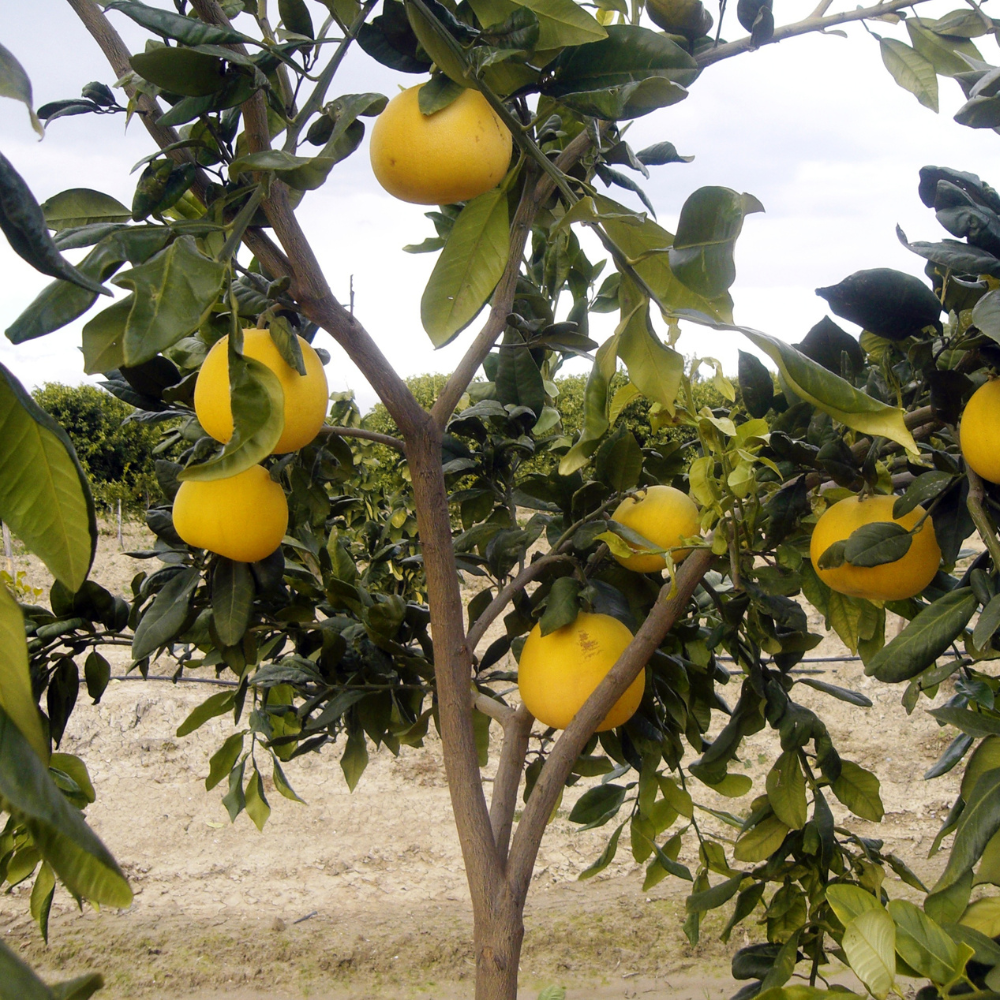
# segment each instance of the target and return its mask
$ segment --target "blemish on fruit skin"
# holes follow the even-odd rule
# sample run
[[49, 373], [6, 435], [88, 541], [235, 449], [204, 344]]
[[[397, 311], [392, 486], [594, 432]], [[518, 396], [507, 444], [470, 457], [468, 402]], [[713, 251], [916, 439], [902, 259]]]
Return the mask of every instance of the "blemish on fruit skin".
[[581, 651], [585, 656], [592, 656], [599, 651], [600, 646], [598, 641], [591, 637], [589, 633], [585, 631], [581, 631], [578, 635], [578, 644]]

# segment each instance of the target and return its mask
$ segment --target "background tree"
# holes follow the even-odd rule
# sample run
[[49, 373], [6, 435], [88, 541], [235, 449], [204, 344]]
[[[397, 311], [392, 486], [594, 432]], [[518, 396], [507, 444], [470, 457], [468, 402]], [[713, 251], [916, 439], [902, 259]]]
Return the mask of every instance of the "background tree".
[[[36, 690], [45, 692], [51, 736], [57, 741], [80, 682], [73, 657], [130, 626], [137, 665], [170, 648], [180, 664], [232, 671], [240, 687], [213, 696], [180, 727], [181, 734], [231, 710], [242, 725], [212, 759], [209, 786], [228, 781], [227, 808], [263, 826], [269, 814], [260, 769], [270, 767], [280, 793], [295, 798], [281, 764], [339, 738], [343, 773], [353, 787], [367, 763], [368, 742], [398, 750], [438, 726], [472, 896], [479, 1000], [515, 997], [523, 908], [540, 839], [566, 784], [599, 775], [570, 818], [594, 826], [624, 815], [593, 871], [609, 863], [627, 823], [634, 857], [649, 861], [647, 885], [669, 875], [692, 881], [686, 932], [697, 941], [701, 913], [737, 898], [730, 926], [762, 912], [769, 940], [736, 956], [748, 992], [793, 998], [801, 988], [786, 986], [801, 960], [812, 991], [830, 955], [843, 956], [875, 996], [887, 995], [899, 969], [924, 976], [938, 993], [988, 982], [998, 955], [989, 937], [996, 896], [968, 903], [997, 833], [994, 693], [997, 538], [983, 481], [962, 466], [953, 427], [965, 399], [994, 363], [990, 281], [1000, 268], [988, 242], [1000, 228], [996, 195], [975, 176], [927, 168], [920, 194], [958, 241], [909, 245], [934, 265], [935, 291], [904, 274], [862, 272], [823, 292], [834, 312], [867, 328], [860, 346], [830, 321], [812, 330], [799, 349], [732, 322], [733, 249], [745, 216], [762, 208], [753, 196], [713, 186], [694, 192], [682, 206], [676, 235], [595, 191], [594, 178], [636, 191], [636, 176], [677, 156], [668, 143], [633, 152], [617, 123], [680, 101], [705, 66], [765, 44], [855, 20], [893, 22], [915, 3], [890, 2], [775, 27], [770, 4], [739, 5], [745, 39], [721, 44], [701, 16], [659, 34], [641, 24], [642, 6], [587, 9], [565, 0], [540, 6], [436, 3], [330, 4], [319, 31], [302, 0], [280, 3], [277, 30], [259, 6], [198, 0], [176, 12], [127, 0], [107, 4], [158, 36], [132, 56], [93, 0], [71, 0], [156, 143], [130, 211], [98, 193], [73, 188], [45, 203], [46, 234], [29, 191], [11, 170], [4, 176], [5, 231], [30, 260], [59, 279], [7, 331], [17, 343], [81, 316], [110, 275], [130, 295], [91, 317], [84, 331], [85, 368], [143, 382], [150, 410], [179, 421], [180, 460], [155, 467], [168, 499], [185, 485], [231, 481], [264, 461], [289, 498], [288, 542], [265, 560], [242, 564], [182, 544], [166, 507], [149, 513], [163, 566], [136, 579], [130, 608], [91, 586], [54, 588], [51, 609], [25, 608]], [[422, 301], [422, 324], [436, 345], [454, 338], [489, 304], [488, 319], [428, 410], [413, 396], [356, 317], [335, 300], [292, 211], [296, 197], [320, 185], [387, 101], [374, 93], [327, 98], [346, 48], [355, 41], [375, 60], [432, 77], [419, 93], [420, 116], [485, 102], [512, 136], [518, 154], [500, 185], [436, 212], [427, 250], [441, 252]], [[954, 699], [937, 717], [962, 731], [937, 770], [952, 768], [981, 736], [943, 836], [956, 831], [947, 867], [921, 908], [890, 896], [887, 869], [925, 892], [905, 862], [833, 822], [830, 796], [868, 820], [882, 817], [876, 776], [839, 756], [821, 719], [791, 697], [802, 682], [858, 704], [865, 699], [790, 671], [820, 637], [809, 633], [800, 591], [884, 682], [907, 682], [907, 705], [960, 671]], [[496, 695], [499, 658], [539, 636], [573, 634], [581, 613], [606, 615], [635, 635], [560, 735]], [[332, 426], [295, 454], [269, 459], [283, 430], [284, 395], [273, 369], [241, 354], [242, 327], [266, 323], [286, 365], [302, 371], [302, 342], [326, 329], [374, 385], [399, 434], [366, 429], [348, 400], [338, 400]], [[883, 59], [896, 80], [932, 105], [940, 72], [969, 88], [964, 123], [992, 128], [994, 71], [974, 45], [995, 27], [977, 8], [905, 21], [911, 44], [880, 38]], [[737, 388], [719, 372], [715, 387], [728, 404], [714, 410], [697, 400], [691, 371], [674, 347], [682, 322], [744, 336], [779, 368], [780, 392], [761, 362], [744, 357]], [[728, 770], [743, 738], [771, 725], [784, 751], [744, 818], [705, 809], [697, 790], [746, 784]], [[616, 519], [623, 499], [654, 486], [682, 488], [700, 504], [700, 535], [649, 540]], [[222, 449], [202, 434], [191, 409], [199, 365], [225, 335], [235, 433]], [[653, 448], [610, 420], [622, 411], [611, 391], [619, 359], [660, 420], [690, 432], [675, 450]], [[860, 490], [868, 505], [907, 486], [880, 521], [845, 531], [807, 559], [818, 516], [845, 491]], [[559, 419], [551, 383], [564, 355], [595, 353], [576, 441], [550, 434]], [[412, 491], [368, 490], [356, 456], [374, 441], [405, 455]], [[489, 805], [480, 779], [481, 752], [492, 721], [505, 737]], [[42, 110], [46, 118], [110, 107], [107, 88]], [[588, 312], [618, 306], [621, 323], [602, 345], [588, 338]], [[643, 688], [638, 712], [616, 728], [596, 732], [626, 691]], [[972, 568], [952, 576], [964, 538], [978, 528], [988, 549]], [[615, 270], [607, 276], [582, 250], [573, 226], [595, 233]], [[736, 662], [740, 689], [731, 708], [717, 689], [733, 681], [717, 660], [723, 652]], [[903, 572], [933, 530], [942, 561]], [[463, 609], [457, 573], [481, 576], [487, 588]], [[670, 579], [626, 568], [635, 556], [661, 557]], [[913, 586], [904, 598], [865, 586], [873, 574]], [[913, 621], [885, 646], [885, 609]], [[46, 846], [14, 810], [9, 834]], [[93, 248], [72, 274], [56, 249]], [[559, 458], [555, 472], [529, 471], [540, 448]], [[677, 861], [684, 840], [699, 845], [695, 871]], [[503, 614], [504, 634], [481, 652], [485, 630]], [[707, 815], [738, 832], [713, 834]], [[936, 664], [961, 639], [965, 651]]]

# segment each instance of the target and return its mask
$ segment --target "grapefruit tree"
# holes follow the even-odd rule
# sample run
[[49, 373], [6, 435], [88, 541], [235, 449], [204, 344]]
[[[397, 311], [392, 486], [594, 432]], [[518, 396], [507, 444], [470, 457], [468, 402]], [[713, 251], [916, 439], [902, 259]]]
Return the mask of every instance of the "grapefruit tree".
[[[89, 318], [83, 332], [84, 367], [151, 420], [182, 420], [165, 434], [182, 459], [156, 466], [169, 505], [148, 512], [160, 566], [136, 577], [130, 604], [86, 580], [97, 534], [89, 494], [68, 442], [4, 372], [4, 417], [18, 433], [0, 433], [0, 515], [54, 570], [50, 607], [15, 606], [1, 590], [0, 799], [10, 818], [0, 840], [0, 872], [11, 885], [35, 877], [31, 907], [44, 931], [57, 875], [75, 896], [113, 905], [128, 901], [128, 884], [76, 811], [94, 796], [82, 762], [54, 756], [81, 684], [98, 700], [109, 678], [102, 643], [129, 641], [137, 668], [168, 651], [182, 670], [214, 670], [239, 682], [200, 705], [178, 733], [230, 711], [238, 728], [211, 759], [208, 787], [226, 784], [225, 807], [263, 827], [270, 812], [261, 774], [294, 799], [283, 765], [334, 742], [351, 788], [363, 774], [371, 743], [398, 753], [437, 725], [473, 902], [477, 999], [514, 1000], [525, 903], [540, 839], [565, 787], [596, 777], [569, 814], [581, 826], [616, 825], [589, 875], [608, 866], [625, 833], [649, 886], [669, 876], [691, 882], [685, 933], [697, 942], [702, 913], [734, 902], [726, 932], [754, 917], [767, 937], [736, 954], [733, 971], [755, 993], [782, 1000], [816, 996], [830, 956], [847, 961], [874, 996], [885, 997], [900, 973], [928, 980], [928, 996], [996, 987], [1000, 900], [972, 884], [998, 885], [1000, 681], [993, 672], [1000, 612], [993, 374], [1000, 362], [1000, 196], [976, 176], [933, 166], [921, 171], [919, 195], [954, 239], [906, 245], [926, 261], [925, 279], [878, 268], [819, 291], [834, 313], [865, 328], [860, 343], [826, 318], [795, 347], [733, 322], [734, 244], [757, 199], [722, 187], [700, 188], [683, 203], [676, 234], [597, 191], [594, 179], [644, 195], [636, 178], [678, 156], [670, 143], [633, 151], [619, 123], [679, 102], [712, 63], [783, 39], [861, 19], [883, 31], [921, 0], [897, 0], [775, 27], [770, 2], [739, 3], [740, 41], [721, 42], [701, 4], [658, 0], [647, 14], [640, 4], [410, 0], [324, 0], [319, 28], [304, 0], [279, 0], [276, 23], [261, 2], [193, 0], [171, 10], [131, 0], [68, 0], [108, 58], [128, 106], [156, 141], [129, 209], [100, 192], [73, 188], [39, 205], [12, 165], [0, 159], [0, 222], [17, 252], [55, 280], [6, 332], [18, 344], [86, 314], [110, 278], [127, 295]], [[359, 319], [336, 300], [295, 217], [294, 204], [357, 149], [372, 116], [374, 174], [397, 197], [443, 205], [424, 249], [440, 253], [421, 303], [421, 323], [435, 346], [452, 341], [486, 308], [488, 317], [429, 409], [421, 407]], [[795, 701], [797, 684], [864, 707], [864, 696], [793, 671], [818, 641], [798, 598], [808, 600], [881, 682], [902, 684], [908, 709], [949, 683], [954, 696], [933, 715], [959, 732], [929, 777], [968, 761], [960, 795], [934, 846], [955, 834], [943, 873], [929, 890], [904, 860], [834, 820], [833, 807], [875, 823], [883, 816], [877, 776], [840, 756], [820, 715]], [[885, 66], [926, 105], [936, 106], [938, 73], [956, 78], [969, 96], [957, 119], [970, 127], [1000, 126], [997, 74], [976, 47], [996, 26], [977, 8], [904, 19], [909, 43], [877, 35]], [[777, 382], [755, 355], [741, 354], [738, 387], [711, 360], [723, 408], [695, 404], [695, 373], [674, 346], [682, 323], [742, 335], [778, 369]], [[398, 433], [372, 432], [344, 397], [324, 425], [320, 328], [344, 349], [378, 392]], [[744, 739], [770, 725], [783, 751], [742, 816], [705, 806], [700, 789], [745, 796], [753, 783], [731, 767]], [[331, 95], [344, 54], [355, 43], [376, 61], [426, 79], [391, 102], [377, 93]], [[552, 380], [564, 357], [593, 352], [581, 435], [562, 435]], [[89, 995], [97, 980], [49, 991], [0, 943], [0, 997]], [[637, 396], [648, 398], [650, 422], [682, 431], [668, 447], [644, 447], [617, 419]], [[43, 119], [122, 108], [111, 88], [93, 83], [79, 97], [38, 109]], [[397, 450], [411, 487], [388, 493], [372, 484], [370, 447]], [[491, 724], [504, 736], [489, 803], [480, 770]], [[128, 53], [108, 13], [149, 30], [145, 52]], [[32, 104], [24, 71], [3, 49], [4, 90]], [[589, 339], [588, 315], [617, 309], [621, 322], [602, 344]], [[518, 677], [501, 664], [509, 651], [520, 664], [523, 700], [507, 702], [495, 687]], [[599, 238], [613, 267], [589, 260], [576, 234], [582, 226]], [[959, 570], [962, 542], [976, 530], [987, 548]], [[486, 583], [466, 609], [458, 575]], [[923, 895], [921, 908], [900, 897], [898, 878]], [[887, 644], [887, 612], [909, 621]], [[483, 649], [486, 630], [503, 616], [504, 633]], [[531, 464], [539, 452], [559, 460], [551, 473]], [[802, 961], [809, 992], [787, 985]], [[629, 382], [610, 393], [620, 360]], [[88, 249], [75, 269], [61, 252]]]

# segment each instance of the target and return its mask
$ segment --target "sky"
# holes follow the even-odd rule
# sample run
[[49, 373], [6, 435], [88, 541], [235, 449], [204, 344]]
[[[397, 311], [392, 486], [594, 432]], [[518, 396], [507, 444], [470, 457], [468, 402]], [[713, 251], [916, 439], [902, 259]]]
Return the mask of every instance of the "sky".
[[[894, 83], [882, 65], [877, 42], [858, 25], [848, 25], [848, 37], [805, 35], [707, 67], [684, 102], [635, 120], [627, 137], [634, 150], [667, 139], [694, 162], [656, 167], [644, 185], [664, 226], [672, 231], [685, 198], [701, 185], [720, 185], [755, 194], [767, 212], [748, 217], [736, 249], [737, 277], [732, 290], [736, 321], [796, 343], [826, 312], [814, 288], [834, 284], [858, 269], [887, 266], [921, 275], [923, 261], [897, 243], [897, 222], [912, 240], [937, 240], [947, 236], [917, 197], [918, 168], [929, 163], [971, 171], [1000, 186], [1000, 136], [990, 130], [970, 130], [951, 121], [964, 99], [955, 81], [941, 80], [941, 114], [934, 115]], [[353, 274], [356, 314], [402, 375], [452, 370], [479, 327], [476, 322], [449, 346], [435, 352], [420, 325], [419, 300], [436, 255], [407, 255], [401, 248], [434, 234], [423, 207], [400, 203], [381, 190], [371, 173], [366, 140], [358, 152], [335, 168], [326, 186], [307, 195], [297, 213], [336, 294], [345, 301]], [[95, 187], [130, 205], [138, 173], [129, 175], [133, 164], [155, 148], [138, 121], [125, 130], [124, 116], [62, 118], [53, 123], [39, 142], [22, 104], [0, 98], [0, 148], [29, 183], [39, 202], [69, 187]], [[65, 0], [0, 1], [5, 13], [0, 41], [19, 58], [33, 82], [35, 105], [73, 96], [91, 79], [113, 84], [115, 76]], [[29, 388], [51, 381], [81, 383], [80, 329], [90, 314], [60, 331], [17, 347], [0, 337], [0, 360]], [[34, 271], [0, 240], [0, 329], [6, 329], [50, 280]], [[391, 72], [352, 48], [329, 93], [380, 92], [391, 96], [420, 78]], [[738, 334], [712, 332], [687, 324], [677, 347], [686, 354], [720, 359], [726, 370], [734, 373], [738, 349], [749, 347]], [[372, 390], [333, 340], [320, 331], [315, 342], [333, 355], [327, 371], [331, 390], [354, 389], [364, 411], [377, 400]], [[807, 16], [816, 0], [778, 0], [779, 23]], [[145, 34], [120, 13], [109, 16], [134, 52], [141, 50]], [[601, 340], [615, 325], [613, 316], [596, 318], [590, 334]], [[955, 0], [937, 1], [919, 9], [939, 15], [961, 5]], [[633, 194], [615, 188], [610, 196], [641, 208]], [[905, 29], [879, 25], [879, 32], [905, 39]], [[986, 60], [998, 62], [995, 44], [980, 47]], [[732, 21], [725, 34], [736, 38], [743, 32]], [[601, 259], [600, 248], [586, 242], [592, 259]], [[323, 7], [308, 0], [318, 24]], [[566, 370], [587, 370], [579, 361]], [[832, 11], [854, 5], [835, 2]]]

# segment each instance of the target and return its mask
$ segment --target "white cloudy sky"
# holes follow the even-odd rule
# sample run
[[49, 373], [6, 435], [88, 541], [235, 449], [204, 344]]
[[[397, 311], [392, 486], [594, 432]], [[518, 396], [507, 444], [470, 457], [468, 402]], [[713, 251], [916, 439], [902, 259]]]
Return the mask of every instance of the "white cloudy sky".
[[[893, 230], [898, 222], [912, 239], [938, 239], [945, 235], [915, 194], [919, 167], [933, 163], [970, 171], [1000, 185], [1000, 135], [959, 127], [950, 118], [963, 99], [955, 82], [942, 81], [941, 115], [933, 115], [892, 82], [881, 63], [877, 43], [859, 26], [848, 26], [850, 38], [803, 36], [708, 68], [683, 103], [636, 120], [629, 137], [634, 149], [665, 139], [696, 161], [656, 168], [646, 187], [664, 225], [672, 227], [685, 197], [700, 185], [715, 184], [751, 192], [765, 205], [766, 213], [748, 218], [737, 252], [738, 277], [733, 290], [737, 320], [795, 342], [825, 313], [813, 289], [834, 283], [861, 267], [890, 266], [920, 274], [922, 261], [900, 247]], [[410, 256], [400, 250], [433, 232], [420, 207], [394, 201], [375, 184], [364, 148], [335, 169], [325, 189], [308, 194], [299, 213], [336, 294], [345, 297], [353, 273], [358, 315], [402, 374], [451, 369], [473, 333], [469, 330], [444, 350], [433, 352], [419, 324], [419, 297], [433, 262], [432, 255]], [[53, 123], [44, 141], [38, 143], [21, 105], [0, 99], [0, 148], [29, 181], [39, 202], [67, 187], [97, 187], [130, 205], [136, 177], [128, 170], [153, 147], [138, 122], [125, 133], [123, 116], [66, 118]], [[0, 39], [22, 62], [33, 81], [36, 105], [76, 95], [88, 80], [114, 81], [100, 53], [63, 0], [0, 0], [5, 15]], [[0, 337], [0, 360], [27, 385], [82, 381], [78, 322], [62, 331], [16, 347]], [[0, 240], [0, 328], [5, 329], [49, 280], [31, 269]], [[392, 94], [415, 78], [390, 72], [356, 51], [346, 61], [331, 94], [374, 91]], [[739, 337], [688, 328], [679, 345], [685, 353], [717, 357], [733, 370]], [[323, 333], [316, 342], [332, 351], [331, 388], [353, 387], [365, 407], [375, 401], [371, 390], [335, 344]], [[779, 22], [805, 17], [816, 0], [776, 0]], [[110, 15], [135, 51], [143, 37], [122, 14]], [[928, 9], [940, 14], [961, 4], [943, 0]], [[982, 48], [985, 58], [997, 62], [991, 41]]]

